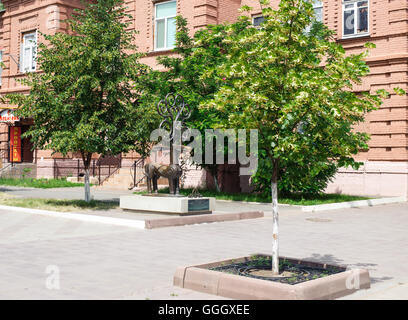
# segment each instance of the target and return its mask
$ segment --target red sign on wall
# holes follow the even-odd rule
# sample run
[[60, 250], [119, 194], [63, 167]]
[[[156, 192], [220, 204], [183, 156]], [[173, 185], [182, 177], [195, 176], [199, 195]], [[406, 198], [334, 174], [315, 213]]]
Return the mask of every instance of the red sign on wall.
[[22, 161], [21, 152], [21, 127], [10, 127], [10, 162], [20, 162]]

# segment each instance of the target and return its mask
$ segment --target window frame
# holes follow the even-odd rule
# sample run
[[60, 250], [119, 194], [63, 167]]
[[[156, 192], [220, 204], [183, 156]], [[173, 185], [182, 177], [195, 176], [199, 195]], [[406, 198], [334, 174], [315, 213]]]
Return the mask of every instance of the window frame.
[[261, 25], [257, 25], [256, 27], [255, 23], [255, 19], [258, 18], [264, 18], [263, 14], [261, 12], [260, 14], [256, 14], [252, 16], [252, 23], [253, 27], [257, 28], [261, 28]]
[[320, 22], [323, 23], [324, 19], [324, 4], [323, 0], [319, 0], [317, 1], [313, 1], [313, 8], [315, 15], [314, 15], [317, 22], [316, 15], [316, 9], [319, 9], [319, 7], [322, 11], [322, 20], [318, 22]]
[[[175, 45], [169, 47], [167, 43], [167, 29], [168, 19], [172, 19], [177, 17], [177, 0], [167, 0], [169, 1], [164, 1], [158, 2], [154, 4], [154, 45], [154, 51], [166, 51], [171, 50], [175, 48]], [[172, 2], [176, 3], [176, 12], [174, 16], [168, 16], [160, 18], [157, 18], [157, 10], [158, 6], [166, 3], [170, 3]], [[164, 38], [165, 44], [163, 48], [157, 48], [158, 30], [157, 26], [157, 22], [161, 20], [164, 20]]]
[[[364, 37], [370, 36], [370, 0], [342, 0], [342, 28], [341, 32], [342, 36], [342, 39], [346, 39]], [[358, 3], [364, 1], [368, 2], [367, 3], [367, 31], [365, 32], [360, 33], [356, 33], [357, 27], [358, 7]], [[344, 18], [346, 5], [353, 5], [354, 15], [354, 33], [349, 35], [345, 35], [345, 29], [344, 31], [345, 23]]]
[[[323, 0], [318, 0], [318, 4], [316, 3], [317, 1], [315, 0], [310, 0], [311, 5], [312, 4], [314, 12], [314, 20], [321, 23], [324, 23], [324, 4]], [[321, 8], [322, 12], [322, 20], [320, 21], [319, 22], [316, 18], [316, 9], [319, 9], [317, 8]], [[313, 25], [313, 21], [305, 28], [305, 32], [308, 33], [310, 33], [312, 25]]]
[[[38, 45], [38, 34], [36, 29], [35, 31], [31, 31], [25, 32], [21, 34], [22, 42], [21, 40], [20, 57], [20, 73], [35, 72], [37, 69], [37, 65], [36, 60]], [[25, 53], [26, 49], [30, 49], [30, 54], [31, 60], [29, 65], [29, 69], [27, 70], [25, 63]], [[30, 41], [30, 42], [26, 41], [26, 37], [31, 36], [34, 35], [34, 42]]]

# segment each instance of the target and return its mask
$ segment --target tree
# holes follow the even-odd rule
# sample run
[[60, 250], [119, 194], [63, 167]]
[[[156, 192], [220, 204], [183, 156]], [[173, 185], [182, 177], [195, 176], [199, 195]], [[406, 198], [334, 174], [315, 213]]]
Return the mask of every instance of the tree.
[[45, 41], [40, 44], [37, 61], [42, 69], [42, 73], [28, 73], [22, 83], [31, 87], [29, 95], [10, 95], [10, 100], [19, 107], [17, 112], [19, 116], [33, 118], [35, 124], [24, 134], [32, 139], [35, 148], [50, 149], [65, 155], [69, 152], [80, 152], [85, 170], [85, 200], [90, 202], [89, 171], [92, 155], [96, 153], [100, 155], [114, 155], [131, 150], [146, 154], [151, 130], [156, 124], [153, 109], [140, 102], [137, 90], [139, 77], [148, 72], [148, 67], [139, 62], [140, 55], [134, 43], [134, 32], [127, 30], [130, 18], [125, 12], [123, 0], [101, 0], [94, 3], [84, 4], [84, 9], [76, 10], [72, 18], [68, 20], [69, 32], [50, 35], [41, 34]]
[[[188, 127], [200, 130], [203, 137], [206, 129], [217, 129], [226, 118], [226, 113], [214, 109], [210, 114], [207, 110], [198, 107], [199, 105], [211, 101], [215, 94], [225, 81], [217, 73], [217, 67], [225, 62], [227, 58], [225, 53], [229, 51], [230, 44], [223, 41], [227, 35], [227, 24], [211, 25], [199, 30], [191, 38], [190, 31], [187, 27], [187, 21], [182, 16], [176, 17], [177, 31], [174, 52], [178, 55], [162, 56], [157, 57], [158, 64], [162, 66], [165, 71], [159, 70], [154, 70], [143, 76], [141, 88], [143, 88], [143, 100], [152, 103], [159, 101], [170, 92], [175, 92], [183, 96], [192, 109], [191, 118], [185, 123]], [[213, 176], [216, 190], [220, 191], [218, 179], [218, 165], [215, 160], [215, 143], [214, 145], [214, 160], [212, 164], [203, 162], [198, 165]], [[236, 23], [234, 32], [239, 33], [245, 28], [246, 24]], [[228, 151], [226, 147], [224, 154], [227, 155]]]
[[[356, 169], [359, 165], [352, 157], [360, 151], [368, 148], [369, 135], [352, 129], [357, 123], [363, 122], [366, 114], [382, 103], [382, 99], [387, 93], [383, 90], [373, 94], [367, 93], [357, 94], [352, 91], [353, 85], [361, 83], [361, 79], [369, 73], [369, 68], [363, 59], [368, 55], [367, 51], [357, 54], [347, 55], [341, 45], [336, 43], [332, 32], [320, 23], [314, 23], [314, 14], [312, 6], [307, 0], [281, 0], [278, 10], [271, 9], [268, 1], [261, 0], [265, 21], [260, 28], [252, 27], [250, 19], [246, 16], [239, 17], [239, 22], [227, 26], [227, 35], [223, 41], [229, 45], [226, 60], [218, 66], [216, 72], [220, 79], [226, 78], [225, 84], [215, 93], [213, 101], [201, 103], [203, 110], [216, 110], [228, 115], [223, 125], [227, 128], [257, 128], [259, 132], [259, 157], [265, 160], [270, 172], [273, 219], [272, 272], [279, 275], [278, 208], [278, 184], [280, 170], [302, 170], [309, 159], [339, 166], [352, 166]], [[242, 11], [250, 11], [250, 7], [243, 7]], [[306, 31], [311, 23], [313, 23], [310, 31]], [[238, 24], [242, 31], [236, 32]], [[400, 89], [396, 89], [396, 93], [403, 93]], [[217, 38], [217, 34], [209, 35]]]

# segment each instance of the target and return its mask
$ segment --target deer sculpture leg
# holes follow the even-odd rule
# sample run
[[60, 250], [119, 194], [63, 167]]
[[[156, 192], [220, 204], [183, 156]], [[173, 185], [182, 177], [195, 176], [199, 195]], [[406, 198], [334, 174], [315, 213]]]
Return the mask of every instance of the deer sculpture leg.
[[169, 183], [169, 192], [170, 194], [174, 194], [174, 185], [173, 180], [170, 176], [168, 179]]
[[148, 193], [152, 193], [151, 178], [147, 176], [146, 175], [147, 183], [147, 187]]
[[175, 178], [173, 178], [173, 182], [174, 194], [178, 195], [179, 193], [179, 178], [177, 177]]
[[157, 192], [157, 181], [158, 177], [157, 168], [152, 164], [146, 164], [145, 167], [145, 175], [147, 179], [147, 188], [149, 193]]
[[158, 180], [159, 176], [155, 175], [154, 175], [152, 179], [153, 183], [153, 189], [154, 193], [158, 193]]

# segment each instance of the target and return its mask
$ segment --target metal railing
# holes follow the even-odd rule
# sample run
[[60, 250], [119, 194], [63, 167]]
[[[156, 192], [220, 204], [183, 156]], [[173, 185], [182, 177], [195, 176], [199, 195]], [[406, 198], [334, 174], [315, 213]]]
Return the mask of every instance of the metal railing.
[[[144, 164], [145, 160], [144, 158], [140, 158], [134, 162], [131, 168], [131, 172], [133, 176], [133, 185], [128, 189], [130, 190], [134, 188], [144, 179], [145, 179], [144, 170]], [[142, 177], [138, 179], [138, 175], [137, 174], [138, 172], [142, 173]]]
[[[7, 166], [11, 165], [12, 167], [14, 163], [21, 163], [23, 159], [23, 148], [21, 147], [11, 146], [13, 147], [8, 146], [4, 148], [1, 148], [0, 151], [0, 158], [3, 164], [7, 163]], [[15, 161], [13, 156], [14, 152], [11, 151], [20, 151], [18, 152], [20, 159], [20, 161]]]
[[[120, 154], [119, 156], [105, 157], [98, 159], [92, 159], [90, 167], [90, 176], [98, 177], [98, 184], [100, 185], [119, 170], [121, 168], [122, 158]], [[54, 179], [63, 178], [76, 176], [78, 178], [85, 176], [85, 168], [81, 159], [77, 159], [55, 158], [53, 166], [54, 174]]]

